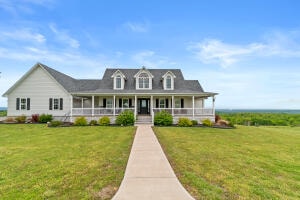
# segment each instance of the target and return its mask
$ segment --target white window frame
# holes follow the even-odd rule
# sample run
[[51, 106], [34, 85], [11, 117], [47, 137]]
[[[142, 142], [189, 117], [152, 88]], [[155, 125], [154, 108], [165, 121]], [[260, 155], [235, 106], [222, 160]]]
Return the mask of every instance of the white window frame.
[[115, 78], [115, 89], [122, 89], [122, 79], [121, 75], [117, 75]]
[[138, 84], [138, 89], [150, 89], [150, 79], [149, 74], [148, 74], [144, 72], [142, 73], [138, 76], [138, 82], [137, 86]]
[[[27, 98], [20, 98], [20, 110], [27, 110]], [[24, 101], [24, 102], [21, 101], [25, 100]]]
[[181, 108], [181, 99], [179, 98], [175, 98], [174, 102], [175, 100], [175, 108]]
[[[167, 91], [168, 90], [171, 90], [173, 87], [173, 77], [172, 79], [171, 75], [167, 75], [166, 78], [166, 82], [165, 80], [166, 84], [165, 82], [166, 86]], [[170, 81], [170, 83], [168, 86], [168, 81]]]
[[127, 98], [122, 98], [122, 108], [129, 108], [129, 99]]
[[52, 102], [53, 100], [52, 105], [52, 110], [59, 110], [59, 105], [60, 107], [59, 102], [60, 104], [60, 99], [58, 98], [53, 98]]
[[111, 98], [107, 98], [106, 101], [106, 108], [113, 108], [113, 99]]
[[164, 98], [160, 98], [159, 101], [159, 108], [166, 108], [166, 100]]

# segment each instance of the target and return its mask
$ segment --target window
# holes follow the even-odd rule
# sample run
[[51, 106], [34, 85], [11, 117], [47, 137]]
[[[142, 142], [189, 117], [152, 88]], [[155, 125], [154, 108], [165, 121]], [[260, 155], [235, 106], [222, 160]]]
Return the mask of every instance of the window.
[[139, 85], [138, 83], [139, 89], [149, 89], [149, 79], [150, 81], [148, 74], [144, 73], [141, 73], [139, 76], [138, 81]]
[[125, 108], [129, 108], [129, 99], [122, 99], [122, 107]]
[[30, 110], [30, 98], [17, 98], [16, 101], [16, 110]]
[[113, 100], [111, 99], [107, 99], [106, 104], [106, 108], [112, 108], [113, 106]]
[[172, 89], [172, 79], [170, 75], [169, 74], [166, 78], [166, 89]]
[[121, 83], [122, 79], [120, 75], [118, 75], [118, 77], [117, 75], [115, 79], [116, 83], [115, 82], [116, 86], [116, 89], [121, 89], [121, 85], [123, 85]]
[[49, 98], [49, 110], [63, 110], [63, 98]]
[[165, 108], [165, 99], [159, 99], [159, 108]]
[[175, 108], [181, 108], [181, 99], [175, 99]]

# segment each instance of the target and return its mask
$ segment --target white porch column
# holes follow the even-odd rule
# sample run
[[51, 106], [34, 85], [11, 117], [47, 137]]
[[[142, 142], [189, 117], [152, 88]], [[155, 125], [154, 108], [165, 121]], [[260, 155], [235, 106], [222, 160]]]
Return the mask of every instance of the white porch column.
[[84, 115], [84, 108], [83, 110], [84, 104], [84, 98], [82, 96], [81, 101], [82, 111], [81, 115]]
[[92, 96], [92, 116], [94, 116], [94, 96]]
[[150, 99], [151, 103], [151, 107], [150, 111], [152, 120], [152, 124], [154, 124], [154, 117], [153, 104], [153, 97], [152, 94]]
[[137, 119], [137, 95], [135, 95], [135, 100], [134, 113], [135, 119]]
[[195, 114], [195, 100], [193, 99], [195, 99], [193, 95], [192, 98], [192, 103], [193, 111], [192, 116], [193, 114], [193, 121], [195, 118], [194, 119]]
[[172, 95], [172, 106], [171, 104], [172, 110], [172, 115], [174, 118], [174, 95]]
[[73, 112], [73, 97], [71, 94], [70, 105], [70, 122], [74, 121], [72, 120]]
[[116, 98], [114, 94], [113, 99], [113, 116], [115, 116], [115, 105], [116, 107], [115, 103], [115, 100]]
[[212, 100], [212, 104], [213, 114], [215, 117], [215, 96], [211, 97], [214, 98]]

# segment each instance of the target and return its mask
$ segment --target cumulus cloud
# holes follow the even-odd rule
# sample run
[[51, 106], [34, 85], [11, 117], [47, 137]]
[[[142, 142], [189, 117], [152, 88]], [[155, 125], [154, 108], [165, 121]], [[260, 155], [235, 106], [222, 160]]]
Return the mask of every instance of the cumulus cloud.
[[79, 48], [80, 44], [79, 41], [73, 38], [68, 34], [66, 30], [58, 30], [55, 24], [53, 24], [53, 23], [49, 25], [50, 30], [54, 33], [58, 41], [59, 40], [61, 42], [68, 44], [70, 47], [75, 48]]
[[154, 51], [146, 50], [135, 53], [131, 57], [131, 58], [133, 61], [134, 62], [141, 66], [145, 66], [147, 68], [167, 68], [171, 66], [173, 67], [176, 63], [172, 62], [167, 58], [166, 57], [157, 55]]
[[300, 47], [299, 32], [288, 33], [276, 32], [272, 32], [272, 33], [264, 36], [264, 40], [260, 42], [255, 42], [247, 44], [242, 44], [226, 43], [218, 39], [205, 39], [200, 42], [191, 43], [187, 49], [193, 52], [196, 57], [203, 63], [214, 63], [226, 68], [236, 63], [249, 57], [257, 57], [259, 58], [275, 56], [280, 57], [290, 57], [300, 58]]

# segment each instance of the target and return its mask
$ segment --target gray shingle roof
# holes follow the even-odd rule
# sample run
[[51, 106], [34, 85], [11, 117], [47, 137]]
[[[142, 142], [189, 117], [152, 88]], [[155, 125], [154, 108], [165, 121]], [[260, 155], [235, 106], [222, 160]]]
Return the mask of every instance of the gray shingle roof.
[[[152, 83], [152, 90], [136, 90], [135, 80], [134, 75], [138, 73], [140, 69], [133, 69], [107, 68], [103, 76], [102, 80], [82, 79], [75, 79], [67, 75], [57, 71], [43, 64], [40, 64], [44, 69], [48, 71], [50, 75], [70, 93], [86, 93], [92, 94], [101, 93], [105, 93], [109, 94], [114, 93], [118, 94], [135, 93], [166, 93], [178, 94], [205, 93], [199, 82], [196, 80], [185, 80], [180, 69], [147, 69], [154, 77]], [[113, 90], [113, 78], [111, 77], [116, 70], [120, 70], [126, 77], [125, 85], [123, 90]], [[174, 81], [174, 90], [164, 90], [163, 85], [162, 76], [170, 70], [176, 77]]]

